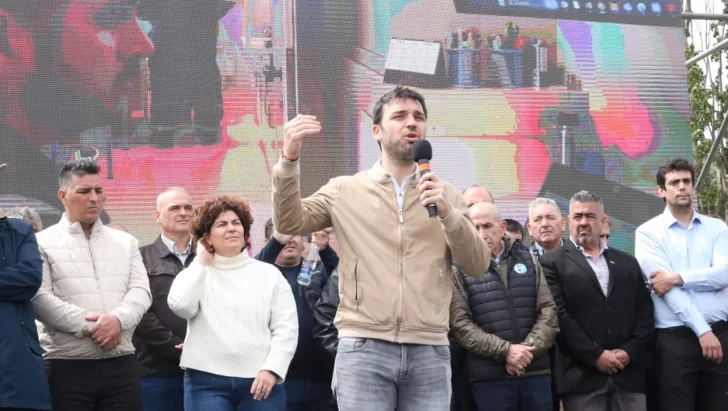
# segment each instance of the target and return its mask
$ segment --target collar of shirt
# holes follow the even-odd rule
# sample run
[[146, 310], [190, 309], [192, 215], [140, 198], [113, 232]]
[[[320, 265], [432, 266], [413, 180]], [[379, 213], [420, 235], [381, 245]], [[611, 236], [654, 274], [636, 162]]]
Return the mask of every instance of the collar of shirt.
[[505, 250], [505, 245], [503, 241], [501, 241], [502, 250], [501, 251], [497, 256], [493, 258], [493, 260], [496, 265], [499, 264]]
[[163, 242], [167, 247], [171, 253], [178, 257], [185, 257], [189, 255], [191, 251], [192, 247], [192, 237], [190, 237], [187, 247], [185, 251], [181, 253], [177, 251], [174, 242], [163, 235], [160, 236]]
[[[574, 241], [573, 237], [569, 237], [571, 241], [577, 249], [583, 253], [585, 257], [592, 257], [591, 255], [587, 253], [583, 247], [579, 245]], [[600, 250], [599, 255], [597, 258], [601, 257], [603, 254], [608, 248], [604, 242], [600, 238]]]
[[[533, 249], [536, 251], [539, 256], [541, 256], [545, 254], [545, 251], [541, 245], [539, 244], [534, 240], [532, 244]], [[563, 246], [563, 239], [562, 237], [560, 244], [560, 246]]]
[[[386, 171], [381, 164], [381, 160], [379, 160], [374, 164], [373, 168], [376, 172], [380, 173], [389, 178], [396, 183], [396, 181], [393, 176]], [[410, 182], [417, 179], [418, 175], [417, 169], [415, 166], [415, 171], [411, 174], [407, 176], [403, 182], [402, 187], [404, 187]]]
[[[673, 215], [666, 206], [663, 215], [663, 221], [666, 228], [669, 228], [676, 224], [678, 224], [683, 227], [682, 223], [679, 222]], [[703, 224], [703, 216], [695, 210], [693, 210], [693, 215], [690, 226], [684, 228], [689, 228], [696, 222]]]

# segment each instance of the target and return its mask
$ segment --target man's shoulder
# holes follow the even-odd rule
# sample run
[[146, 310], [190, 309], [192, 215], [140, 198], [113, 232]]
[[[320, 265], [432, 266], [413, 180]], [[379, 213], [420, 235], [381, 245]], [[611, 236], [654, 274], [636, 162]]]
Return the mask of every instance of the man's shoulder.
[[23, 220], [19, 219], [11, 218], [7, 218], [6, 220], [11, 230], [16, 232], [23, 236], [26, 236], [34, 232], [31, 224]]
[[647, 221], [640, 225], [636, 230], [637, 233], [646, 233], [653, 232], [659, 229], [663, 226], [663, 214], [660, 214]]
[[728, 225], [722, 220], [714, 217], [703, 215], [701, 213], [700, 217], [704, 225], [705, 224], [710, 226], [713, 228], [718, 231], [728, 230]]
[[124, 246], [124, 247], [135, 246], [134, 248], [138, 248], [138, 240], [134, 236], [129, 233], [119, 230], [103, 226], [101, 229], [101, 233], [106, 239]]
[[57, 243], [62, 235], [69, 233], [66, 229], [64, 229], [60, 223], [57, 223], [48, 227], [36, 234], [36, 237], [39, 247], [47, 247]]
[[148, 254], [152, 255], [155, 254], [157, 242], [161, 241], [161, 237], [158, 236], [152, 243], [139, 247], [139, 250], [142, 255]]
[[[546, 252], [538, 257], [538, 261], [542, 264], [549, 263], [561, 260], [564, 256], [565, 252], [565, 248], [566, 247], [562, 246], [554, 250]], [[564, 245], [566, 245], [566, 241], [564, 241]]]

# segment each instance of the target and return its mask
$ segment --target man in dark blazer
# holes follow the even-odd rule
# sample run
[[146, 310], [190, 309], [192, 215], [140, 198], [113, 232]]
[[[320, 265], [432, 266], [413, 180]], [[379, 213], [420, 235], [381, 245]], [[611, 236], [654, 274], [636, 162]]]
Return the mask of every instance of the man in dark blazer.
[[609, 249], [599, 240], [605, 218], [603, 203], [599, 197], [586, 191], [582, 191], [571, 197], [569, 213], [570, 240], [564, 241], [563, 247], [541, 257], [540, 262], [558, 308], [559, 323], [561, 331], [557, 340], [558, 348], [554, 370], [558, 392], [562, 395], [565, 411], [646, 411], [645, 384], [645, 355], [654, 334], [653, 304], [641, 276], [640, 268], [635, 257], [615, 249]]
[[148, 274], [152, 298], [152, 305], [135, 330], [134, 342], [142, 372], [141, 384], [144, 410], [165, 411], [183, 411], [184, 405], [183, 371], [179, 366], [181, 352], [186, 334], [187, 322], [172, 312], [167, 303], [167, 297], [171, 286], [177, 274], [189, 265], [195, 257], [195, 246], [190, 230], [193, 213], [192, 198], [183, 188], [171, 187], [158, 196], [155, 220], [160, 226], [160, 236], [152, 244], [139, 248]]

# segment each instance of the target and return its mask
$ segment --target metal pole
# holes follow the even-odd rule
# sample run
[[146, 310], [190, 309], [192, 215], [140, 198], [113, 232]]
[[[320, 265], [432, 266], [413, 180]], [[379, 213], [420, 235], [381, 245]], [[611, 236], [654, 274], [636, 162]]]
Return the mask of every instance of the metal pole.
[[701, 184], [704, 180], [707, 175], [710, 166], [712, 162], [716, 152], [718, 151], [718, 147], [722, 144], [723, 134], [728, 124], [728, 115], [724, 115], [721, 125], [713, 140], [713, 143], [703, 166], [697, 179], [695, 186], [695, 191], [697, 192]]
[[685, 66], [688, 67], [707, 57], [711, 55], [715, 52], [727, 46], [728, 46], [728, 38], [727, 38], [699, 54], [693, 57], [685, 62]]
[[707, 20], [724, 21], [728, 21], [728, 14], [714, 14], [702, 13], [682, 12], [682, 18], [688, 20]]

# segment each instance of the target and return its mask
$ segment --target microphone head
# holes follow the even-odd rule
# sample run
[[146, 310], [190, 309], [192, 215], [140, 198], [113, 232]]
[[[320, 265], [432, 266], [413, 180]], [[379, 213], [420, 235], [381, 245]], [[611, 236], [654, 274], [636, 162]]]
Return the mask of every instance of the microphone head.
[[414, 161], [419, 163], [422, 160], [426, 160], [429, 162], [432, 158], [432, 147], [429, 141], [422, 139], [420, 139], [413, 144], [412, 152]]

